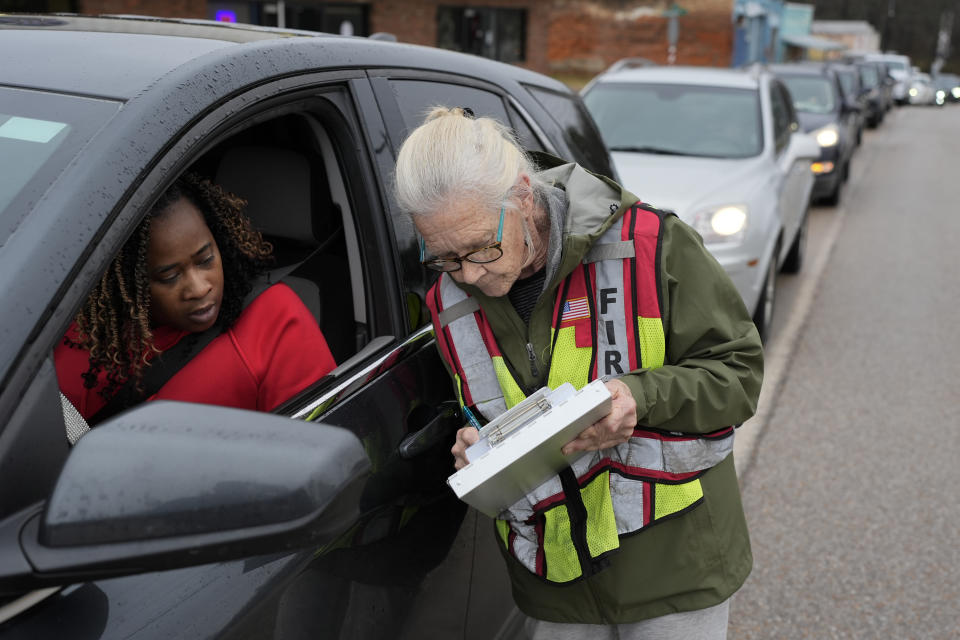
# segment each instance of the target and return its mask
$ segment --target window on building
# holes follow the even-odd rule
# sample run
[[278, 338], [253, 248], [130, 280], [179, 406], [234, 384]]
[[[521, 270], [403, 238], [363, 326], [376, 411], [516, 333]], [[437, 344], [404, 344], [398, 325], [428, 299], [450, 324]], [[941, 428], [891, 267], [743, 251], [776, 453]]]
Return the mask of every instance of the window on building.
[[505, 62], [520, 62], [525, 60], [526, 32], [526, 10], [485, 7], [463, 7], [439, 6], [437, 16], [438, 47], [474, 54]]
[[216, 20], [315, 31], [345, 35], [365, 36], [369, 35], [369, 5], [356, 3], [285, 2], [207, 2], [208, 18]]

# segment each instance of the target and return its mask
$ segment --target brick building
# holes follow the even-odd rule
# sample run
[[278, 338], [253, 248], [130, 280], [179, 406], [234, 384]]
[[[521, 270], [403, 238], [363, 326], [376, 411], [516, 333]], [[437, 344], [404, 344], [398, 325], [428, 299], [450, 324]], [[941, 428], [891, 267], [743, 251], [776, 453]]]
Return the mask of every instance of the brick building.
[[[468, 4], [453, 0], [341, 0], [335, 3], [318, 0], [229, 1], [199, 0], [0, 0], [0, 7], [12, 3], [15, 9], [74, 11], [87, 14], [112, 13], [219, 19], [295, 28], [367, 35], [376, 32], [392, 32], [400, 41], [456, 49], [519, 64], [538, 71], [561, 76], [591, 76], [621, 57], [643, 57], [658, 63], [668, 62], [668, 19], [664, 13], [676, 4], [670, 0], [484, 0], [482, 4]], [[733, 52], [732, 0], [680, 0], [675, 63], [729, 67]]]

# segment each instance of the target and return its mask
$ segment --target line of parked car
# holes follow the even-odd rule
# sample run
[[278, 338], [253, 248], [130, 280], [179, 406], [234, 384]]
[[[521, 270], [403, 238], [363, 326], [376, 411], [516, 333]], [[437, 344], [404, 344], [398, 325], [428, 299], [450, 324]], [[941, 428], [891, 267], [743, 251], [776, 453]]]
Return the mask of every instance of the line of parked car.
[[894, 105], [910, 103], [913, 78], [907, 57], [888, 54], [868, 54], [839, 61], [756, 65], [740, 69], [659, 67], [646, 60], [624, 59], [592, 80], [581, 93], [605, 140], [623, 184], [651, 204], [674, 211], [701, 234], [705, 243], [733, 279], [763, 338], [770, 335], [778, 272], [798, 272], [803, 262], [807, 235], [807, 215], [810, 202], [837, 205], [865, 127], [878, 127]]

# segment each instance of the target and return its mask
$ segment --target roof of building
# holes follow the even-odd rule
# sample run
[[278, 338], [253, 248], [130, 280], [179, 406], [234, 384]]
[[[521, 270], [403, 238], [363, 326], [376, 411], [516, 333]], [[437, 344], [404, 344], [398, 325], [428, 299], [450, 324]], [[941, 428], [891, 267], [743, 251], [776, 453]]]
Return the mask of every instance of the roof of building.
[[811, 34], [829, 34], [833, 35], [852, 34], [862, 34], [877, 35], [877, 32], [869, 22], [865, 21], [843, 20], [814, 20], [811, 25]]

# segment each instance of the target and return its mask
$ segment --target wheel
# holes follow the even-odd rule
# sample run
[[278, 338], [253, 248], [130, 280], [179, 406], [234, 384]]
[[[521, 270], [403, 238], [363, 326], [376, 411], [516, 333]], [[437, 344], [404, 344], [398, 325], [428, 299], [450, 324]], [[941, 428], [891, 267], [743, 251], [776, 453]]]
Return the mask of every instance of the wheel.
[[828, 195], [823, 198], [824, 203], [829, 206], [834, 206], [838, 204], [840, 200], [840, 196], [842, 185], [844, 181], [842, 175], [837, 178], [834, 188]]
[[842, 181], [847, 182], [850, 176], [852, 159], [851, 157], [844, 165], [842, 171]]
[[781, 269], [784, 273], [797, 273], [801, 270], [805, 253], [807, 238], [808, 216], [805, 212], [790, 249]]
[[762, 291], [753, 318], [762, 342], [767, 342], [772, 324], [776, 294], [777, 260], [780, 248], [779, 243], [771, 256], [765, 277]]

